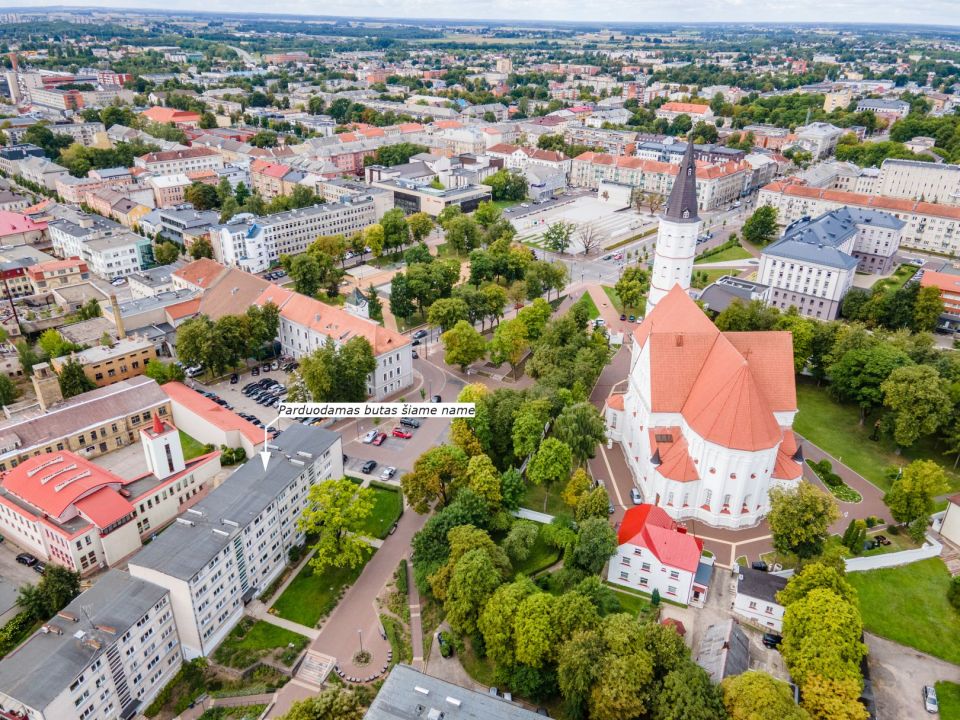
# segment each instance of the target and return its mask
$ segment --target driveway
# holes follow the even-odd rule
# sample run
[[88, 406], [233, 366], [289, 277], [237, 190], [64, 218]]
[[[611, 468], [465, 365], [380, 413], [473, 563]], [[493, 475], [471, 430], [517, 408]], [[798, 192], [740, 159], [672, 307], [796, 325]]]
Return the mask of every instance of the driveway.
[[869, 652], [868, 660], [877, 706], [878, 720], [897, 720], [908, 718], [938, 717], [929, 715], [924, 710], [921, 696], [923, 685], [933, 685], [942, 679], [960, 684], [960, 667], [872, 634], [865, 634]]

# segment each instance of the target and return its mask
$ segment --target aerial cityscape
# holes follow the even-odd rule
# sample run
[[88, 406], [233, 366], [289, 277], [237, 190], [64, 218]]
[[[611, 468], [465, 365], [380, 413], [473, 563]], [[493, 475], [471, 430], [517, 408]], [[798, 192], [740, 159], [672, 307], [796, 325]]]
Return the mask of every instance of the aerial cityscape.
[[103, 5], [4, 6], [0, 18], [0, 720], [920, 720], [960, 720], [960, 13], [952, 0], [772, 4], [755, 0], [668, 4], [477, 3], [173, 4], [162, 8], [108, 2]]

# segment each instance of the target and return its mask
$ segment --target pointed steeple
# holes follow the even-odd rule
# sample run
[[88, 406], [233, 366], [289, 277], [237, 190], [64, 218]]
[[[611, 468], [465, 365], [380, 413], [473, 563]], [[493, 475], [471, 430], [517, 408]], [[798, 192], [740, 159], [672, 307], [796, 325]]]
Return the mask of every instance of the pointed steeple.
[[664, 218], [674, 222], [693, 223], [699, 220], [697, 213], [696, 178], [694, 154], [694, 143], [688, 140], [685, 152], [680, 165], [680, 170], [674, 182], [664, 213]]

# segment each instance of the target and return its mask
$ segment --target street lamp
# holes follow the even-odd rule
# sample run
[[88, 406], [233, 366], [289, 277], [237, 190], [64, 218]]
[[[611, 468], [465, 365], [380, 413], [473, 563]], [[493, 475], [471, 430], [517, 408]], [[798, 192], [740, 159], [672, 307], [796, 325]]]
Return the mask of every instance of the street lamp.
[[362, 630], [358, 628], [357, 630], [359, 639], [360, 653], [363, 653], [362, 640]]

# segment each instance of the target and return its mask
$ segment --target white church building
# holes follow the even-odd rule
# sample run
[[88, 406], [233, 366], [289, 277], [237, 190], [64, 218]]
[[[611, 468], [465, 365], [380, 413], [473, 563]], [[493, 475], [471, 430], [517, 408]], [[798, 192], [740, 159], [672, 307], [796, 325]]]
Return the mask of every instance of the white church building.
[[660, 507], [677, 521], [695, 519], [716, 526], [734, 528], [754, 526], [769, 510], [768, 490], [776, 484], [795, 485], [802, 477], [802, 456], [791, 428], [797, 410], [791, 333], [787, 332], [721, 332], [687, 294], [699, 230], [693, 158], [688, 151], [661, 219], [646, 317], [632, 334], [630, 367], [625, 390], [609, 396], [605, 410], [608, 437], [619, 442], [644, 501]]

